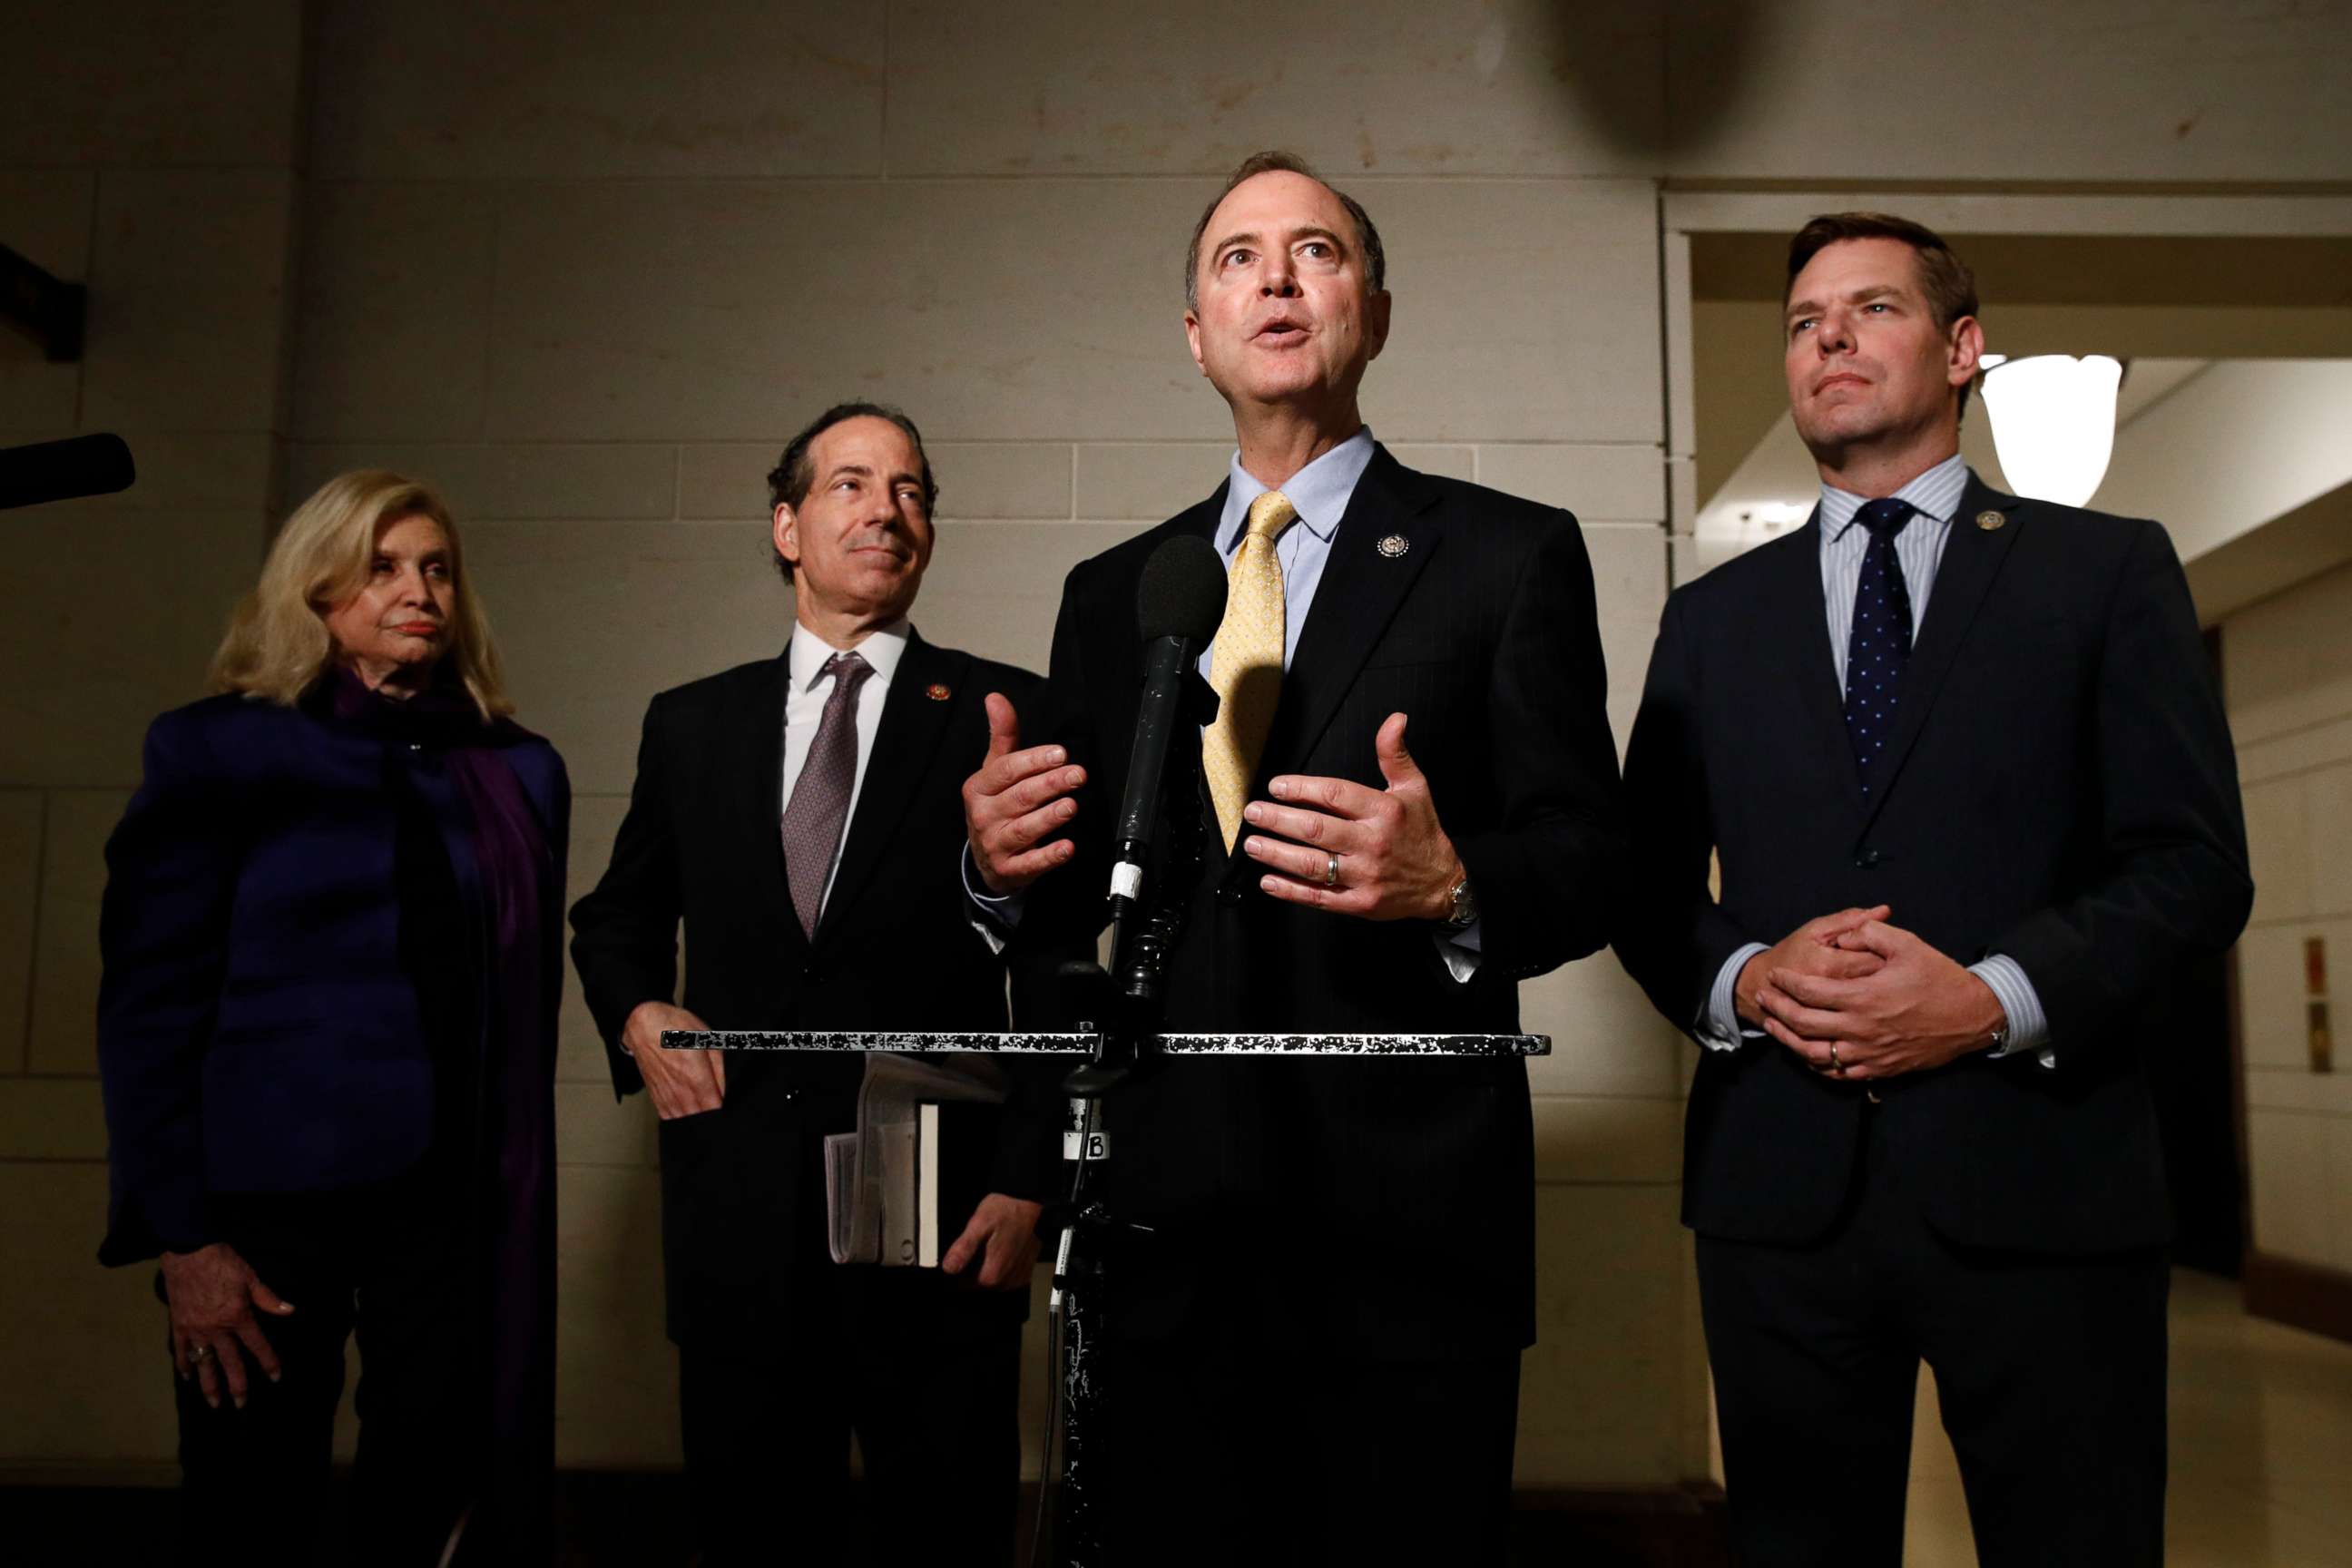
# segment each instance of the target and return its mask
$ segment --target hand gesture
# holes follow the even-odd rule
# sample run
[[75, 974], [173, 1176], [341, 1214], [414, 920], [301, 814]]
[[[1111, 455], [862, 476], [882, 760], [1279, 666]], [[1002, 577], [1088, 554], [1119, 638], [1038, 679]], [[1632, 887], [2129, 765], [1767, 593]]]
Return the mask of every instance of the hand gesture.
[[246, 1408], [250, 1386], [243, 1357], [247, 1354], [273, 1384], [282, 1376], [278, 1357], [254, 1315], [254, 1308], [281, 1318], [295, 1310], [260, 1280], [240, 1255], [224, 1243], [215, 1243], [189, 1253], [163, 1253], [161, 1261], [169, 1315], [171, 1353], [175, 1372], [184, 1381], [194, 1374], [207, 1405], [217, 1410], [224, 1382], [236, 1409]]
[[992, 893], [1002, 895], [1022, 889], [1073, 857], [1076, 847], [1071, 841], [1040, 842], [1066, 826], [1077, 811], [1070, 794], [1085, 783], [1085, 770], [1068, 763], [1067, 752], [1058, 744], [1019, 750], [1019, 721], [1012, 702], [1000, 694], [989, 693], [985, 700], [990, 732], [988, 750], [981, 769], [965, 780], [962, 790], [968, 841], [978, 873]]
[[1427, 780], [1405, 747], [1406, 714], [1391, 713], [1375, 736], [1376, 758], [1387, 787], [1377, 791], [1347, 779], [1285, 774], [1270, 781], [1269, 791], [1281, 805], [1254, 801], [1243, 812], [1246, 826], [1261, 831], [1243, 837], [1244, 851], [1267, 869], [1260, 888], [1282, 900], [1375, 921], [1448, 919], [1452, 912], [1452, 889], [1465, 875], [1459, 857], [1440, 823]]
[[665, 1050], [660, 1044], [662, 1032], [675, 1030], [706, 1032], [709, 1026], [694, 1014], [667, 1003], [648, 1001], [635, 1007], [625, 1022], [622, 1041], [639, 1070], [660, 1120], [673, 1120], [720, 1108], [726, 1089], [723, 1052], [717, 1050]]

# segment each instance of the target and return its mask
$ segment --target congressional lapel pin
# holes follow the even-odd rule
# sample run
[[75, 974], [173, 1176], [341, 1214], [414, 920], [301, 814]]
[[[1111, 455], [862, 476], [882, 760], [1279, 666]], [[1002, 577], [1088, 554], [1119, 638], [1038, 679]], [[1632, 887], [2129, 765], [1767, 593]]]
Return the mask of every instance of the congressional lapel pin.
[[933, 701], [946, 701], [951, 697], [951, 689], [944, 683], [932, 683], [927, 688], [926, 694]]
[[1375, 547], [1380, 554], [1385, 558], [1395, 559], [1402, 556], [1410, 550], [1411, 541], [1402, 533], [1393, 533], [1379, 539]]
[[2007, 520], [2001, 511], [1989, 509], [1981, 511], [1975, 516], [1975, 524], [1979, 530], [1989, 531], [1996, 531], [2003, 527]]

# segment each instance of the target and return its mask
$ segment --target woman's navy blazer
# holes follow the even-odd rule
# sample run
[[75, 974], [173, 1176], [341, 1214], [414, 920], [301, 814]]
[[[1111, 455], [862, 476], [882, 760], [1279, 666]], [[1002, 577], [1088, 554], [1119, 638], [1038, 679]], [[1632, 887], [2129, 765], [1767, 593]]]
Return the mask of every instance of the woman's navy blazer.
[[[416, 984], [404, 968], [395, 856], [408, 771], [443, 766], [436, 751], [314, 710], [222, 695], [162, 715], [146, 735], [143, 781], [108, 845], [97, 1047], [110, 1141], [110, 1218], [100, 1260], [115, 1265], [216, 1241], [207, 1216], [208, 1194], [315, 1192], [386, 1179], [415, 1166], [434, 1137], [434, 1063]], [[514, 770], [555, 858], [554, 886], [561, 889], [570, 790], [562, 759], [547, 742], [503, 721], [482, 734]]]

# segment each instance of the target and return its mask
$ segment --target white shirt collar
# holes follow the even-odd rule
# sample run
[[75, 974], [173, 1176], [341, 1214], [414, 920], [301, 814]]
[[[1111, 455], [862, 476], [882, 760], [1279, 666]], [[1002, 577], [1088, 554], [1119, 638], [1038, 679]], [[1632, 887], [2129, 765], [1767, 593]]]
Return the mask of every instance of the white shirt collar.
[[[796, 619], [787, 652], [790, 680], [793, 691], [807, 691], [822, 676], [825, 663], [839, 651]], [[911, 622], [903, 617], [874, 631], [854, 649], [873, 668], [872, 681], [887, 688], [912, 635]]]

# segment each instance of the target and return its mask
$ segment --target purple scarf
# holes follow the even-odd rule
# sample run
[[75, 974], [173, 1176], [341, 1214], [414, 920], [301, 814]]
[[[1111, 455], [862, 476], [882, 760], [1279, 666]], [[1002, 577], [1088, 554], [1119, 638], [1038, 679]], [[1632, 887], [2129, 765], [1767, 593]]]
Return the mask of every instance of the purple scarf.
[[[380, 696], [348, 670], [338, 669], [331, 683], [333, 716], [380, 734], [395, 759], [408, 747], [422, 754], [410, 780], [433, 812], [477, 942], [471, 959], [479, 1006], [476, 1147], [464, 1152], [476, 1257], [488, 1277], [483, 1352], [488, 1389], [478, 1496], [466, 1533], [468, 1559], [506, 1563], [544, 1562], [549, 1554], [553, 1459], [555, 1226], [553, 1124], [554, 1025], [561, 977], [555, 859], [536, 811], [503, 752], [531, 736], [509, 721], [485, 722], [462, 685], [445, 679], [403, 702]], [[428, 772], [436, 763], [454, 792]], [[446, 1042], [436, 1042], [436, 1059], [446, 1059]]]

